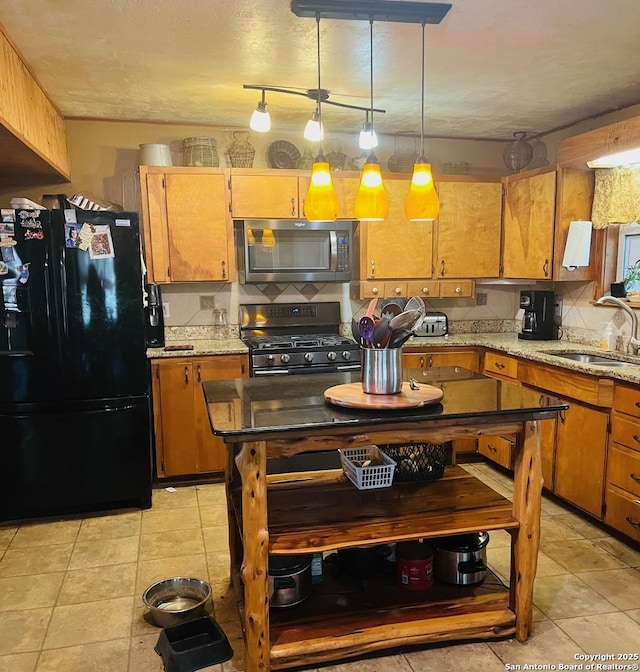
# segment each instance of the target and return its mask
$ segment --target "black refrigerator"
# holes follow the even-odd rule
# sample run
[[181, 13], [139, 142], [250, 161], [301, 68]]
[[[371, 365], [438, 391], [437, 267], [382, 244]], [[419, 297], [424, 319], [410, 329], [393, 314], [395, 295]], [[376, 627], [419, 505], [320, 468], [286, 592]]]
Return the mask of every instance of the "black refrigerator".
[[152, 438], [148, 364], [146, 359], [142, 261], [138, 213], [71, 210], [3, 210], [0, 225], [0, 450], [3, 477], [0, 489], [0, 522], [131, 507], [148, 508], [151, 504], [152, 466]]

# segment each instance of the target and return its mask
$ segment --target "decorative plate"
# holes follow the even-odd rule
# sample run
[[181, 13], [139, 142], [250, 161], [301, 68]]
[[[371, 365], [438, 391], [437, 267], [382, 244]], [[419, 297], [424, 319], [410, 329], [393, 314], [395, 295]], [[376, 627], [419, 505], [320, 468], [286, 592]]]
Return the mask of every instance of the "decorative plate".
[[299, 150], [290, 142], [281, 140], [271, 144], [268, 149], [268, 156], [272, 167], [280, 169], [292, 169], [297, 168], [301, 156]]

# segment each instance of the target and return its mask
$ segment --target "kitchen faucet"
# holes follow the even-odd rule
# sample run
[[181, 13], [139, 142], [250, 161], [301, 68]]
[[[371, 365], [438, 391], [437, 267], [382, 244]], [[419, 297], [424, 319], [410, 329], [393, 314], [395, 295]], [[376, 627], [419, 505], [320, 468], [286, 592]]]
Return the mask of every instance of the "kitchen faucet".
[[631, 309], [627, 303], [616, 297], [606, 295], [601, 297], [596, 301], [596, 305], [603, 305], [609, 303], [617, 305], [621, 308], [630, 316], [631, 322], [631, 335], [627, 347], [627, 353], [636, 355], [639, 354], [640, 347], [640, 343], [638, 331], [639, 322], [636, 313]]

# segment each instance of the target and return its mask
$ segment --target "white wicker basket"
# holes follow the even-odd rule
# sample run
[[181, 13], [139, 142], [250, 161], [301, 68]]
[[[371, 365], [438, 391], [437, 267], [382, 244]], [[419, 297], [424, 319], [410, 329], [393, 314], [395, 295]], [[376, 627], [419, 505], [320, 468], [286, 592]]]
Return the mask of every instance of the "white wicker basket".
[[[387, 487], [391, 486], [396, 465], [393, 459], [387, 456], [374, 445], [357, 448], [339, 450], [343, 471], [358, 489], [363, 490]], [[364, 461], [373, 460], [384, 463], [368, 466], [356, 466]]]

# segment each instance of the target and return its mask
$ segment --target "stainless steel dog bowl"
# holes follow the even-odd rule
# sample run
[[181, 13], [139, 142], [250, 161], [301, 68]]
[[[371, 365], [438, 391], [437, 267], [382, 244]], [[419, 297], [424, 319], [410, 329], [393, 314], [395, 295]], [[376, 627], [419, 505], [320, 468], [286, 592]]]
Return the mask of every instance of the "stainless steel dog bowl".
[[162, 580], [153, 584], [145, 590], [142, 599], [148, 610], [149, 618], [157, 625], [164, 628], [181, 624], [204, 615], [206, 606], [211, 597], [212, 592], [209, 584], [203, 580], [187, 577], [176, 577]]

